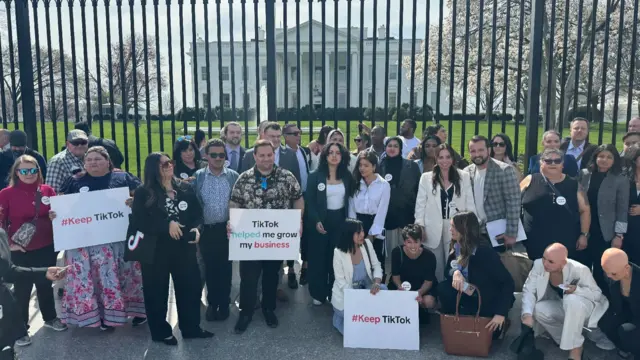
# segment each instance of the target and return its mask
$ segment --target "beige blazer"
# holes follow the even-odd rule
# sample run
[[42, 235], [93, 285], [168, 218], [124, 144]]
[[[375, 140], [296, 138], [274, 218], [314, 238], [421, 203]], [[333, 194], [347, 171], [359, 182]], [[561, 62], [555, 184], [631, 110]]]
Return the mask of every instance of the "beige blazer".
[[[339, 310], [344, 310], [344, 290], [353, 288], [353, 264], [351, 258], [351, 254], [342, 251], [338, 248], [334, 249], [333, 265], [335, 280], [333, 285], [331, 302], [334, 307]], [[372, 244], [369, 239], [365, 238], [365, 243], [361, 246], [367, 246], [371, 257], [371, 263], [365, 249], [361, 248], [364, 263], [366, 268], [367, 274], [372, 281], [376, 278], [382, 278], [382, 269], [381, 264], [378, 259]], [[373, 274], [370, 267], [373, 266]]]
[[[440, 193], [441, 188], [440, 184], [436, 185], [435, 196], [433, 192], [433, 172], [428, 172], [421, 175], [416, 202], [415, 211], [415, 223], [424, 227], [426, 231], [426, 246], [432, 249], [437, 248], [441, 242], [443, 225], [445, 220], [443, 218]], [[450, 211], [450, 218], [457, 212], [466, 211], [475, 212], [475, 205], [469, 172], [457, 170], [461, 180], [460, 196], [454, 193], [452, 202], [456, 205]]]
[[[608, 308], [609, 302], [596, 283], [590, 270], [582, 264], [569, 258], [567, 263], [563, 269], [563, 284], [568, 284], [577, 279], [577, 288], [574, 294], [593, 302], [596, 305], [589, 319], [588, 327], [593, 328], [598, 327], [598, 322]], [[544, 299], [545, 293], [549, 286], [549, 273], [545, 271], [541, 258], [534, 262], [533, 267], [523, 287], [522, 302], [522, 314], [529, 314], [533, 315], [536, 303]]]

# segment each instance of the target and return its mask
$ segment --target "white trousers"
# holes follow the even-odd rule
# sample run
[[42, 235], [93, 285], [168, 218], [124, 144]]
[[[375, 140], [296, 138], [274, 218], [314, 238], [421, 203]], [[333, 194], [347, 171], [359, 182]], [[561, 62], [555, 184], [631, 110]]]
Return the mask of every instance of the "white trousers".
[[556, 295], [554, 299], [538, 301], [535, 306], [533, 315], [536, 322], [542, 326], [559, 346], [563, 350], [570, 350], [581, 347], [584, 342], [584, 338], [582, 334], [583, 328], [587, 323], [596, 305], [591, 301], [575, 294], [568, 294], [561, 299]]
[[[436, 260], [436, 277], [439, 283], [440, 282], [444, 281], [445, 277], [444, 273], [447, 261], [450, 251], [451, 238], [450, 229], [450, 224], [449, 220], [443, 220], [442, 229], [441, 239], [438, 246], [435, 248], [426, 247], [434, 253]], [[429, 226], [428, 224], [425, 226]]]

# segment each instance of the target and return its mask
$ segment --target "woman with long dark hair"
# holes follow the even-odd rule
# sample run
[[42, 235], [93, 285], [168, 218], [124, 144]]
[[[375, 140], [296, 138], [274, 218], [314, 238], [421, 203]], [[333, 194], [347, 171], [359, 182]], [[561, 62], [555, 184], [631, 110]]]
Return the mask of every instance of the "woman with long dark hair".
[[152, 340], [170, 345], [177, 345], [177, 340], [172, 334], [171, 325], [166, 321], [169, 290], [169, 277], [173, 279], [178, 316], [178, 321], [183, 339], [212, 337], [214, 334], [200, 328], [200, 311], [201, 281], [196, 256], [196, 245], [199, 241], [203, 218], [203, 211], [194, 191], [189, 184], [179, 181], [174, 176], [174, 164], [166, 154], [156, 152], [149, 155], [145, 161], [144, 184], [135, 191], [132, 207], [132, 218], [139, 232], [148, 240], [155, 242], [155, 246], [148, 251], [154, 252], [148, 256], [153, 260], [142, 264], [142, 273], [147, 314]]
[[308, 145], [308, 147], [311, 153], [311, 158], [310, 171], [314, 170], [318, 167], [320, 154], [324, 147], [327, 142], [329, 133], [334, 129], [328, 125], [323, 125], [319, 131], [317, 139], [311, 141]]
[[436, 258], [436, 276], [439, 282], [444, 280], [444, 270], [450, 251], [450, 223], [449, 219], [457, 213], [463, 211], [475, 212], [475, 206], [472, 187], [469, 173], [456, 168], [453, 149], [447, 144], [441, 144], [435, 150], [436, 164], [431, 171], [421, 175], [416, 199], [415, 214], [415, 223], [424, 227], [426, 238], [426, 247], [432, 251]]
[[387, 214], [385, 221], [385, 240], [386, 246], [385, 253], [389, 253], [396, 247], [402, 243], [402, 230], [406, 225], [415, 223], [415, 209], [416, 199], [420, 177], [420, 170], [418, 166], [415, 162], [402, 157], [404, 144], [401, 138], [396, 136], [387, 139], [385, 146], [386, 157], [380, 162], [379, 173], [389, 184], [391, 189], [390, 198]]
[[[334, 129], [329, 133], [327, 143], [338, 143], [344, 146], [349, 151], [349, 147], [346, 141], [344, 133], [339, 129]], [[349, 171], [353, 171], [357, 160], [357, 156], [349, 152], [349, 166], [348, 164]]]
[[513, 150], [513, 146], [509, 136], [503, 133], [498, 133], [492, 138], [491, 142], [490, 157], [496, 160], [501, 161], [510, 165], [514, 167], [518, 176], [518, 180], [522, 179], [522, 175], [517, 163], [517, 159], [514, 157]]
[[435, 151], [437, 147], [442, 144], [439, 137], [435, 136], [430, 136], [424, 138], [420, 144], [416, 149], [418, 152], [418, 159], [415, 161], [419, 167], [420, 173], [424, 173], [428, 172], [432, 170], [436, 163]]
[[174, 145], [173, 151], [174, 167], [174, 175], [182, 180], [189, 181], [193, 181], [193, 176], [197, 170], [206, 166], [206, 162], [202, 161], [202, 155], [196, 144], [192, 139], [192, 136], [184, 136], [178, 137]]
[[387, 214], [390, 198], [391, 189], [389, 183], [376, 172], [378, 164], [378, 157], [373, 151], [369, 150], [362, 152], [358, 155], [355, 168], [353, 171], [355, 182], [355, 191], [349, 202], [349, 217], [358, 219], [362, 222], [365, 235], [371, 242], [375, 250], [376, 254], [382, 265], [383, 273], [385, 266], [385, 221]]
[[[501, 261], [499, 255], [493, 248], [484, 245], [480, 233], [480, 225], [476, 215], [470, 212], [459, 212], [451, 218], [451, 238], [453, 242], [452, 251], [445, 271], [446, 277], [444, 284], [438, 287], [438, 294], [442, 306], [440, 311], [445, 314], [456, 314], [456, 300], [458, 293], [462, 292], [459, 307], [459, 315], [475, 315], [480, 305], [480, 316], [493, 318], [487, 327], [498, 335], [505, 329], [504, 325], [506, 317], [515, 300], [513, 279]], [[477, 290], [483, 299], [480, 304]]]
[[350, 218], [345, 220], [333, 254], [333, 270], [335, 274], [335, 281], [333, 285], [331, 302], [334, 308], [333, 323], [334, 327], [342, 334], [344, 329], [344, 289], [370, 289], [370, 294], [375, 295], [381, 290], [388, 290], [382, 281], [382, 268], [370, 241], [365, 235], [362, 221]]
[[[139, 262], [128, 262], [124, 260], [125, 250], [125, 239], [121, 242], [84, 247], [65, 251], [65, 265], [69, 266], [64, 295], [61, 302], [62, 311], [60, 317], [65, 323], [84, 327], [99, 327], [103, 331], [112, 331], [114, 327], [126, 324], [128, 317], [134, 317], [132, 324], [136, 326], [143, 324], [146, 320], [142, 283], [141, 268]], [[114, 171], [108, 152], [101, 146], [95, 146], [88, 149], [84, 157], [84, 171], [68, 178], [60, 188], [60, 194], [72, 194], [126, 187], [130, 194], [141, 185], [139, 179], [126, 172]], [[57, 215], [52, 211], [49, 216], [53, 220]]]
[[333, 252], [344, 222], [348, 215], [349, 200], [355, 189], [355, 182], [348, 169], [349, 153], [345, 147], [337, 143], [332, 143], [324, 147], [320, 157], [319, 167], [309, 175], [307, 191], [305, 193], [305, 206], [307, 213], [308, 228], [311, 234], [309, 241], [308, 262], [308, 269], [309, 291], [315, 305], [322, 305], [328, 297], [330, 298], [334, 279], [333, 268]]
[[577, 180], [586, 192], [591, 211], [591, 222], [588, 236], [588, 244], [584, 258], [577, 259], [588, 267], [593, 266], [593, 277], [603, 292], [607, 297], [609, 288], [601, 264], [601, 258], [604, 251], [611, 247], [622, 248], [628, 224], [629, 202], [629, 180], [622, 173], [622, 161], [615, 146], [610, 144], [604, 144], [597, 147], [593, 153], [588, 167], [580, 171]]
[[627, 165], [625, 170], [625, 174], [630, 180], [629, 214], [627, 231], [623, 245], [623, 249], [627, 254], [631, 262], [637, 265], [640, 261], [640, 172], [640, 146], [635, 145], [628, 148], [625, 154], [625, 161]]
[[[11, 261], [17, 266], [34, 267], [47, 267], [55, 265], [58, 253], [54, 251], [52, 222], [49, 217], [50, 203], [50, 198], [56, 194], [54, 189], [45, 184], [38, 161], [30, 155], [22, 155], [15, 161], [9, 173], [9, 186], [0, 192], [0, 222], [3, 228], [8, 231]], [[44, 326], [59, 331], [65, 331], [68, 327], [57, 318], [54, 296], [50, 282], [42, 276], [34, 282], [32, 278], [28, 277], [18, 279], [14, 284], [14, 292], [17, 303], [20, 309], [20, 316], [28, 330], [30, 300], [34, 285], [36, 286], [39, 308], [44, 322]], [[27, 223], [35, 224], [35, 232], [28, 244], [24, 243], [19, 245], [12, 241], [15, 237], [19, 237], [20, 229]], [[15, 342], [19, 347], [31, 344], [30, 335], [26, 335]]]

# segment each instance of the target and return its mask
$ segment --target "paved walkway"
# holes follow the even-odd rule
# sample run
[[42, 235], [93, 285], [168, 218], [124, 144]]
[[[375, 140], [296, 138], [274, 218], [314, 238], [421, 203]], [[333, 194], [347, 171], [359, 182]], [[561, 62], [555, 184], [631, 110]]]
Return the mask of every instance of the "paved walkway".
[[[181, 341], [177, 327], [175, 332], [180, 342], [177, 348], [151, 342], [147, 327], [134, 328], [127, 326], [117, 329], [111, 333], [103, 333], [98, 329], [86, 329], [72, 328], [62, 334], [43, 327], [36, 302], [32, 300], [31, 323], [32, 345], [18, 350], [22, 360], [40, 360], [147, 359], [151, 360], [224, 359], [242, 360], [259, 358], [267, 360], [300, 359], [407, 359], [465, 359], [446, 355], [443, 350], [437, 316], [429, 327], [421, 330], [421, 351], [349, 349], [343, 348], [341, 335], [331, 327], [332, 307], [328, 305], [313, 307], [306, 286], [295, 290], [286, 289], [290, 297], [289, 303], [279, 303], [276, 311], [281, 325], [276, 329], [270, 329], [266, 325], [261, 314], [258, 310], [249, 328], [243, 335], [235, 335], [233, 331], [238, 311], [236, 307], [232, 306], [232, 315], [225, 323], [205, 322], [204, 317], [204, 306], [202, 313], [203, 319], [202, 326], [216, 334], [213, 339]], [[510, 315], [513, 324], [505, 340], [495, 343], [489, 358], [499, 360], [517, 358], [507, 347], [519, 333], [519, 300]], [[545, 358], [556, 360], [567, 359], [567, 353], [560, 351], [550, 340], [538, 339], [538, 345], [545, 353]], [[587, 341], [586, 352], [590, 359], [605, 360], [617, 359], [615, 352], [603, 352]], [[175, 326], [177, 319], [173, 295], [170, 300], [170, 323]], [[238, 294], [237, 267], [234, 263], [234, 284], [232, 295]]]

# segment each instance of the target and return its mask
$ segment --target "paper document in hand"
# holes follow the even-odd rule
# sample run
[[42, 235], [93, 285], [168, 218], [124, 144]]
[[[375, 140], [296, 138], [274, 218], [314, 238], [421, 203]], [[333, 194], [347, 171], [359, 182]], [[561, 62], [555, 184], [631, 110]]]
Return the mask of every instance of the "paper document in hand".
[[[506, 231], [507, 222], [505, 218], [493, 221], [486, 223], [486, 227], [491, 243], [493, 247], [497, 247], [503, 245], [496, 240], [496, 237], [505, 233]], [[522, 222], [519, 219], [518, 224], [518, 232], [516, 240], [517, 242], [521, 241], [526, 240], [526, 235], [524, 231]]]

